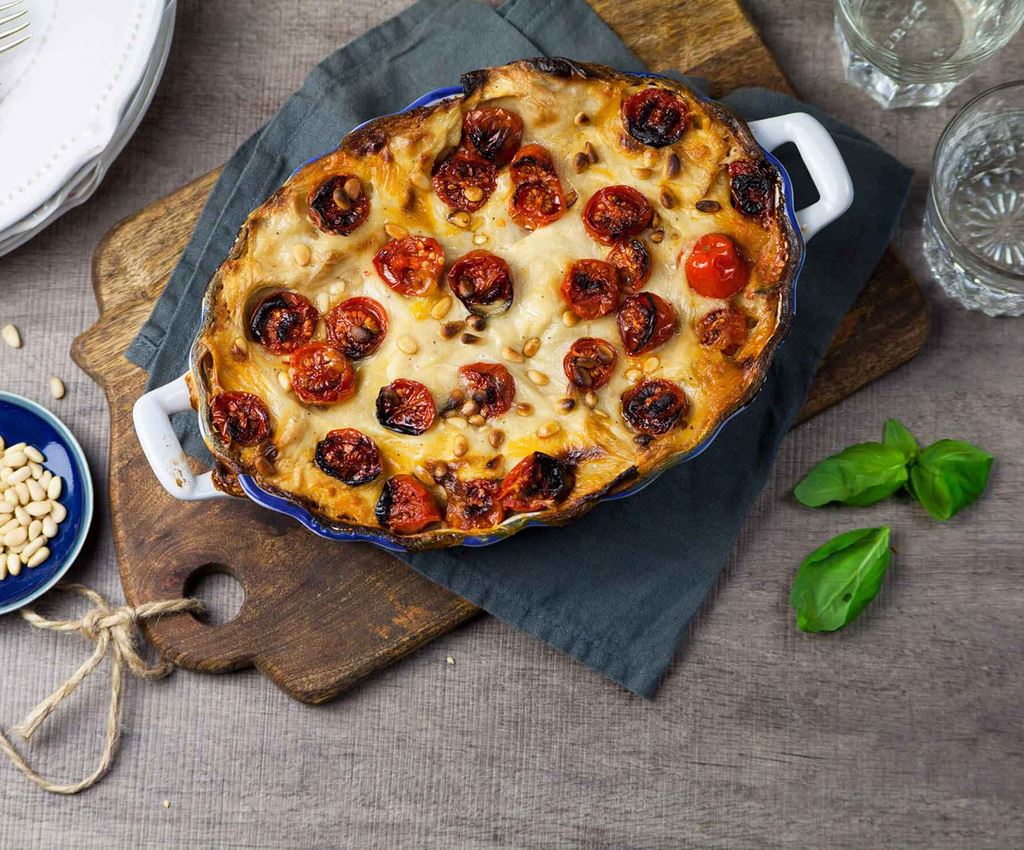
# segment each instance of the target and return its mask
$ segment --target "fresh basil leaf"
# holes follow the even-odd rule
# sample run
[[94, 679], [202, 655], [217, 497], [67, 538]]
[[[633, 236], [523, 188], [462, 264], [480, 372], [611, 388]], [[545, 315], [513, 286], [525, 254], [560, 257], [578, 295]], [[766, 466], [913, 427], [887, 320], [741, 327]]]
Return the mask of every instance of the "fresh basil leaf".
[[902, 450], [882, 443], [863, 443], [852, 446], [826, 459], [813, 468], [794, 490], [794, 495], [804, 506], [817, 507], [834, 501], [857, 506], [867, 506], [886, 498], [905, 484], [907, 480], [906, 459]]
[[796, 624], [804, 632], [836, 631], [854, 620], [876, 595], [891, 561], [890, 527], [884, 526], [850, 531], [839, 535], [806, 557], [798, 571], [791, 591], [791, 604], [796, 610]]
[[913, 434], [897, 419], [890, 419], [885, 422], [883, 434], [883, 443], [899, 449], [903, 452], [907, 462], [914, 460], [919, 452], [919, 446]]
[[911, 469], [908, 490], [933, 518], [942, 521], [948, 520], [979, 497], [987, 485], [994, 458], [990, 454], [968, 442], [956, 440], [940, 440], [922, 451]]

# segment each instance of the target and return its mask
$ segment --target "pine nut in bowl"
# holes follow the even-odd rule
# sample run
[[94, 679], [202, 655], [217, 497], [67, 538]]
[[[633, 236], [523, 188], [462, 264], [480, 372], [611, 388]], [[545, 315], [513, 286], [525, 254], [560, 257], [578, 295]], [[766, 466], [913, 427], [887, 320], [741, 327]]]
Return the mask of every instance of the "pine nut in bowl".
[[93, 511], [93, 489], [87, 461], [81, 447], [68, 428], [50, 412], [32, 401], [10, 393], [0, 392], [0, 532], [0, 615], [16, 610], [44, 594], [64, 575], [79, 554], [88, 533]]

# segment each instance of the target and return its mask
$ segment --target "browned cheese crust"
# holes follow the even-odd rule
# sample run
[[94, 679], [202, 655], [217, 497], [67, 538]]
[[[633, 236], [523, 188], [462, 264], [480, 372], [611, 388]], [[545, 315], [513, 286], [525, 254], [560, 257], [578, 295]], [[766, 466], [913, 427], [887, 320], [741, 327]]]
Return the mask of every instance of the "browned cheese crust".
[[[601, 66], [543, 58], [475, 72], [462, 78], [466, 94], [425, 108], [376, 120], [347, 136], [336, 150], [303, 167], [249, 217], [208, 289], [204, 324], [193, 351], [192, 379], [206, 441], [217, 459], [220, 487], [232, 488], [231, 474], [250, 474], [262, 488], [292, 499], [342, 529], [373, 531], [414, 550], [458, 544], [466, 535], [511, 534], [532, 518], [559, 525], [584, 513], [604, 494], [633, 484], [685, 457], [756, 393], [790, 321], [792, 284], [801, 249], [784, 208], [782, 181], [739, 118], [671, 80], [622, 74]], [[638, 234], [650, 253], [650, 278], [641, 288], [671, 304], [677, 319], [670, 339], [634, 357], [626, 354], [614, 311], [595, 319], [569, 317], [561, 283], [571, 263], [583, 259], [604, 260], [610, 251], [584, 228], [583, 211], [596, 190], [615, 185], [630, 186], [653, 207], [653, 221]], [[463, 140], [463, 116], [478, 108], [502, 107], [523, 119], [522, 146], [539, 144], [549, 151], [567, 206], [560, 218], [530, 231], [513, 222], [509, 201], [516, 189], [508, 165], [497, 166], [493, 190], [478, 209], [456, 216], [438, 195], [431, 178]], [[289, 353], [274, 353], [252, 335], [252, 312], [264, 298], [281, 290], [300, 294], [317, 310], [312, 341], [328, 340], [324, 317], [336, 305], [356, 296], [374, 298], [386, 312], [387, 329], [375, 353], [350, 361], [355, 387], [343, 400], [327, 404], [306, 404], [296, 396]], [[463, 530], [438, 521], [412, 534], [381, 526], [375, 509], [387, 478], [406, 473], [423, 481], [443, 514], [454, 483], [478, 478], [498, 482], [520, 461], [538, 451], [562, 460], [575, 476], [571, 491], [545, 510], [532, 514], [509, 509], [498, 526]], [[454, 261], [475, 249], [490, 252], [507, 262], [515, 291], [510, 308], [481, 322], [473, 318], [445, 279]], [[420, 297], [397, 292], [384, 281], [373, 264], [376, 252], [404, 233], [435, 238], [444, 251], [444, 272], [436, 289]], [[684, 266], [697, 240], [708, 233], [728, 235], [749, 267], [749, 282], [729, 299], [707, 298], [690, 288]], [[658, 148], [637, 140], [628, 132], [621, 108], [625, 99], [652, 86], [674, 94], [688, 109], [686, 128], [678, 140]], [[314, 461], [318, 443], [334, 429], [356, 429], [377, 444], [382, 472], [355, 487], [327, 473]], [[641, 434], [623, 416], [621, 397], [640, 381], [668, 380], [684, 392], [688, 409], [665, 434]], [[380, 424], [376, 404], [381, 389], [400, 378], [425, 384], [437, 408], [437, 418], [423, 434], [399, 433]], [[503, 365], [515, 380], [512, 408], [485, 419], [459, 399], [459, 367], [476, 361]], [[310, 197], [337, 175], [355, 176], [368, 206], [365, 218], [346, 235], [324, 231], [310, 214]], [[261, 400], [269, 416], [268, 433], [252, 445], [229, 439], [211, 415], [211, 401], [224, 392], [249, 392]], [[562, 361], [572, 343], [585, 336], [606, 340], [618, 354], [608, 383], [590, 392], [569, 382]], [[765, 214], [743, 214], [731, 201], [729, 165], [739, 161], [752, 163], [770, 177], [771, 195]], [[741, 340], [734, 346], [715, 344], [706, 332], [708, 314], [723, 310], [740, 317]]]

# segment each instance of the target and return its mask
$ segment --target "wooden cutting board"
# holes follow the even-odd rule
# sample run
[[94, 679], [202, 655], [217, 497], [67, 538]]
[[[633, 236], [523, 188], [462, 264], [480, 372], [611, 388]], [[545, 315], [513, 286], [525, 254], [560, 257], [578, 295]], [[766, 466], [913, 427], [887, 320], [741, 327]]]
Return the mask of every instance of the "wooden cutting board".
[[[111, 411], [110, 493], [112, 522], [123, 587], [129, 604], [182, 596], [197, 576], [211, 571], [232, 574], [244, 586], [245, 602], [233, 621], [214, 626], [183, 614], [144, 624], [146, 634], [166, 657], [187, 668], [214, 673], [255, 665], [295, 699], [315, 703], [331, 699], [356, 682], [477, 614], [478, 608], [423, 578], [395, 558], [369, 545], [330, 543], [308, 533], [296, 523], [240, 499], [206, 503], [178, 503], [159, 487], [141, 452], [133, 431], [131, 409], [144, 387], [145, 374], [122, 356], [148, 315], [188, 239], [218, 171], [199, 178], [120, 223], [103, 240], [94, 254], [94, 287], [102, 316], [73, 343], [72, 356], [105, 390]], [[716, 81], [716, 95], [741, 85], [757, 84], [790, 91], [787, 81], [735, 0], [590, 0], [599, 13], [652, 69], [676, 67]], [[907, 361], [922, 348], [928, 332], [928, 313], [923, 297], [904, 264], [889, 251], [835, 338], [801, 415], [804, 420]]]

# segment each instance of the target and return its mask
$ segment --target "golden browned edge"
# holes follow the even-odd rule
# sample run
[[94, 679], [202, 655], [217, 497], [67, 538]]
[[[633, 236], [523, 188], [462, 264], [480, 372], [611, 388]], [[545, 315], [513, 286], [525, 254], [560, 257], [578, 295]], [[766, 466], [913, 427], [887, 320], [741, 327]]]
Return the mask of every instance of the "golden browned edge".
[[[264, 480], [255, 469], [245, 469], [209, 424], [209, 360], [204, 338], [214, 320], [223, 270], [247, 251], [250, 227], [262, 218], [264, 212], [281, 202], [286, 188], [298, 172], [246, 219], [225, 261], [210, 281], [203, 304], [203, 321], [191, 353], [192, 394], [204, 439], [216, 461], [214, 480], [219, 488], [233, 495], [243, 494], [236, 475], [249, 474], [260, 488], [302, 507], [326, 526], [341, 533], [363, 533], [392, 543], [412, 552], [460, 545], [466, 538], [503, 539], [530, 525], [562, 526], [582, 516], [606, 496], [656, 476], [699, 451], [730, 417], [750, 403], [765, 381], [770, 364], [790, 327], [793, 315], [793, 287], [804, 247], [785, 208], [786, 200], [776, 205], [775, 218], [789, 246], [784, 270], [771, 296], [778, 299], [775, 328], [757, 356], [744, 363], [741, 390], [731, 404], [723, 406], [689, 450], [650, 452], [644, 457], [649, 468], [642, 473], [634, 465], [603, 487], [583, 495], [574, 495], [556, 509], [511, 516], [493, 531], [464, 531], [448, 528], [423, 531], [413, 535], [396, 535], [383, 527], [333, 521], [319, 514], [312, 502], [298, 494], [282, 490]], [[554, 57], [539, 57], [463, 74], [461, 82], [466, 94], [455, 97], [460, 100], [485, 87], [494, 71], [519, 68], [565, 79], [592, 79], [636, 83], [643, 81], [677, 91], [699, 101], [731, 130], [749, 156], [770, 165], [776, 174], [778, 198], [785, 198], [782, 177], [766, 158], [743, 119], [722, 104], [707, 100], [679, 81], [658, 76], [625, 74], [602, 65]], [[415, 127], [424, 116], [449, 103], [445, 102], [379, 118], [348, 134], [336, 149], [354, 151], [382, 145], [388, 137]], [[319, 159], [299, 169], [317, 166]]]

